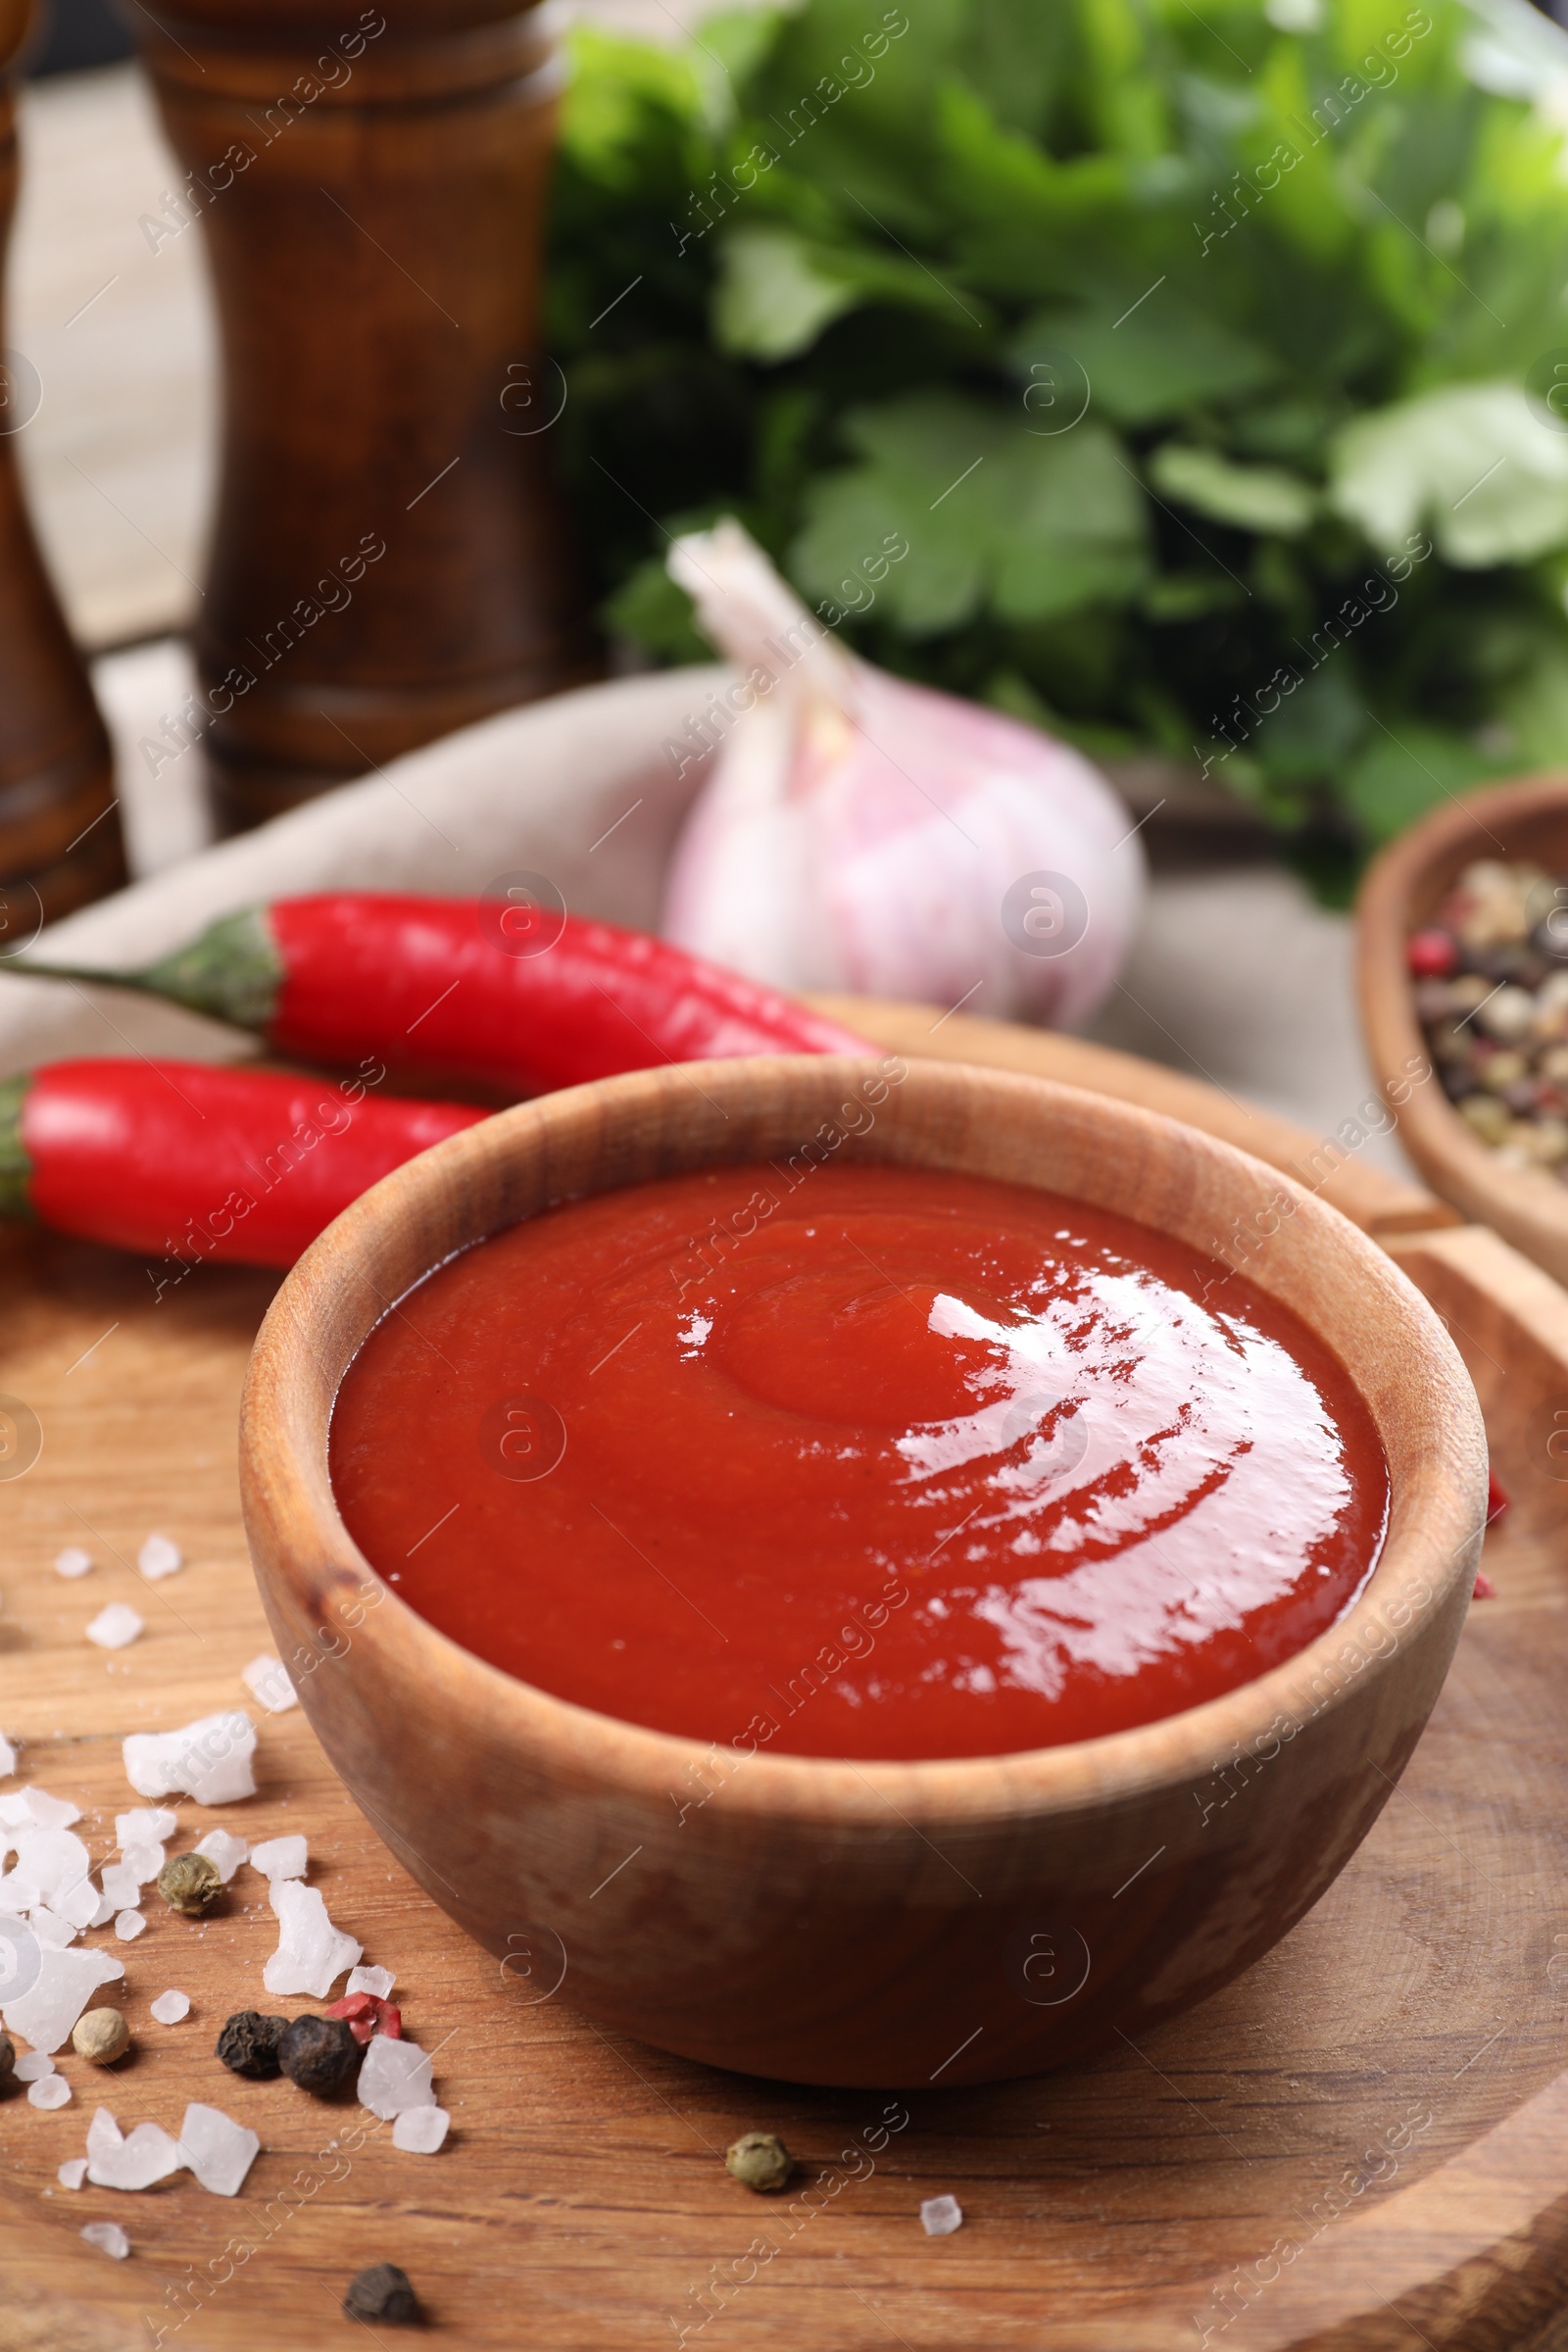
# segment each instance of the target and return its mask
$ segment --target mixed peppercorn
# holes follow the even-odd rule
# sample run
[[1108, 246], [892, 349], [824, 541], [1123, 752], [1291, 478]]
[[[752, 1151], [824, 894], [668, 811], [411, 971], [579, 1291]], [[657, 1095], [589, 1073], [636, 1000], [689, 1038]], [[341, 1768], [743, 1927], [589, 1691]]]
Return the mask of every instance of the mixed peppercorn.
[[1416, 1008], [1444, 1090], [1472, 1133], [1510, 1166], [1540, 1168], [1568, 1184], [1568, 883], [1532, 864], [1484, 859], [1468, 865], [1433, 919], [1406, 942]]
[[332, 2003], [323, 2014], [308, 2013], [293, 2020], [247, 2010], [231, 2014], [220, 2031], [214, 2055], [231, 2072], [254, 2079], [271, 2079], [281, 2074], [301, 2087], [322, 2096], [331, 2093], [349, 2079], [372, 2034], [379, 2033], [389, 2039], [402, 2039], [401, 2010], [379, 1995], [359, 1990]]

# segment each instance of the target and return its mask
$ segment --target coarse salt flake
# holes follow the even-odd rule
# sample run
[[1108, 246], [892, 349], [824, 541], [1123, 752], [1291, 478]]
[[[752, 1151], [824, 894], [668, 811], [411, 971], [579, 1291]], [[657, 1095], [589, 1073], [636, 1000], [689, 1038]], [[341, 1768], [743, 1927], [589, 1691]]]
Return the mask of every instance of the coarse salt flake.
[[165, 1850], [162, 1844], [148, 1842], [128, 1845], [122, 1851], [120, 1869], [134, 1880], [138, 1886], [156, 1880], [164, 1865]]
[[252, 1847], [249, 1854], [250, 1866], [271, 1881], [304, 1878], [308, 1862], [307, 1838], [302, 1835], [294, 1834], [267, 1840]]
[[113, 2258], [122, 2260], [128, 2257], [130, 2250], [128, 2237], [121, 2226], [111, 2222], [93, 2222], [83, 2227], [79, 2233], [83, 2239]]
[[53, 1907], [56, 1913], [76, 1931], [96, 1925], [101, 1896], [89, 1878], [84, 1878], [57, 1893]]
[[100, 1875], [104, 1899], [112, 1904], [115, 1911], [135, 1907], [143, 1881], [136, 1870], [124, 1864], [105, 1864]]
[[132, 1941], [146, 1930], [147, 1922], [142, 1913], [135, 1908], [127, 1908], [118, 1913], [114, 1922], [116, 1936], [122, 1941]]
[[199, 2103], [190, 2103], [185, 2109], [178, 2144], [180, 2156], [202, 2187], [212, 2193], [228, 2196], [237, 2194], [261, 2146], [257, 2132], [232, 2121], [223, 2111]]
[[28, 2050], [16, 2058], [13, 2072], [17, 2081], [27, 2083], [35, 2082], [56, 2072], [54, 2060], [48, 2053], [37, 2050]]
[[36, 1886], [39, 1899], [49, 1903], [77, 1886], [88, 1874], [90, 1855], [81, 1839], [66, 1829], [25, 1829], [15, 1832], [10, 1841], [16, 1853], [16, 1872]]
[[210, 1832], [199, 1840], [194, 1850], [213, 1862], [219, 1873], [220, 1883], [227, 1884], [240, 1864], [249, 1858], [249, 1846], [244, 1839], [219, 1829]]
[[14, 1774], [18, 1767], [17, 1752], [12, 1742], [4, 1735], [0, 1733], [0, 1777], [7, 1777]]
[[117, 1845], [122, 1852], [128, 1847], [162, 1843], [173, 1835], [178, 1826], [178, 1818], [175, 1812], [166, 1807], [137, 1807], [116, 1815], [115, 1820]]
[[25, 2040], [35, 2051], [53, 2052], [65, 2043], [92, 1996], [102, 1984], [123, 1979], [123, 1963], [103, 1951], [75, 1948], [57, 1950], [35, 1945], [36, 1966], [21, 1990], [4, 1998], [3, 2017], [7, 2032]]
[[127, 1604], [117, 1600], [106, 1605], [84, 1629], [87, 1640], [102, 1648], [116, 1650], [125, 1647], [136, 1641], [145, 1629], [144, 1620]]
[[951, 2234], [960, 2227], [963, 2219], [962, 2209], [950, 2193], [922, 2201], [920, 2208], [920, 2220], [925, 2233], [934, 2236]]
[[63, 1948], [74, 1941], [79, 1931], [75, 1924], [60, 1915], [46, 1905], [41, 1904], [28, 1911], [27, 1920], [34, 1936], [40, 1943], [56, 1948]]
[[450, 2125], [450, 2113], [438, 2106], [430, 2105], [401, 2110], [393, 2120], [392, 2142], [399, 2150], [425, 2154], [437, 2152], [445, 2140]]
[[358, 2081], [359, 2102], [383, 2120], [393, 2120], [406, 2111], [432, 2105], [430, 2056], [411, 2040], [376, 2034], [367, 2046]]
[[70, 2102], [73, 2095], [70, 2082], [65, 2077], [56, 2072], [32, 2082], [27, 2089], [28, 2104], [44, 2110], [55, 2110]]
[[89, 1572], [93, 1565], [90, 1554], [77, 1545], [67, 1545], [55, 1556], [54, 1567], [57, 1574], [68, 1579], [77, 1579]]
[[16, 1801], [21, 1809], [9, 1826], [32, 1826], [43, 1829], [56, 1830], [69, 1828], [82, 1817], [80, 1808], [71, 1800], [59, 1797], [35, 1786], [19, 1792]]
[[183, 2167], [186, 2161], [179, 2144], [157, 2124], [145, 2121], [116, 2141], [102, 2133], [95, 2146], [91, 2129], [88, 2137], [88, 2180], [97, 2185], [130, 2191], [144, 2190]]
[[178, 1546], [163, 1534], [153, 1531], [142, 1544], [137, 1555], [138, 1570], [150, 1581], [157, 1581], [181, 1569], [184, 1564], [183, 1555]]
[[150, 2003], [150, 2015], [158, 2022], [165, 2025], [172, 2025], [180, 2022], [188, 2016], [191, 2006], [190, 1997], [180, 1990], [170, 1988]]
[[326, 1999], [337, 1977], [360, 1960], [363, 1948], [359, 1941], [332, 1926], [321, 1893], [295, 1879], [273, 1879], [270, 1886], [270, 1903], [279, 1922], [279, 1943], [264, 1966], [264, 1986], [274, 1994], [304, 1993], [318, 1999]]
[[257, 1701], [270, 1713], [284, 1711], [298, 1703], [298, 1693], [290, 1677], [279, 1659], [269, 1653], [262, 1653], [250, 1661], [241, 1671], [241, 1679]]
[[253, 1761], [256, 1742], [255, 1726], [242, 1710], [230, 1710], [205, 1717], [166, 1734], [132, 1734], [122, 1742], [126, 1778], [137, 1792], [150, 1798], [184, 1792], [202, 1803], [221, 1803], [255, 1794]]
[[84, 2156], [63, 2162], [57, 2170], [57, 2180], [62, 2186], [71, 2190], [80, 2189], [84, 2182], [87, 2171], [87, 2160]]
[[383, 1967], [369, 1967], [361, 1965], [352, 1970], [346, 1983], [346, 1994], [351, 1995], [358, 1992], [367, 1992], [379, 1999], [388, 1999], [395, 1984], [395, 1973]]

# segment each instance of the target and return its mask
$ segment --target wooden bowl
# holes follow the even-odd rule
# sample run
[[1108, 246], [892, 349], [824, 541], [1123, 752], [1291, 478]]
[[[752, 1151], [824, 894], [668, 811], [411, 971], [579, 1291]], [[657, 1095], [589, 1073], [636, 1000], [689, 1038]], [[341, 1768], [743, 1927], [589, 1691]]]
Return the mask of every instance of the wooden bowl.
[[1397, 1116], [1400, 1142], [1433, 1189], [1474, 1220], [1491, 1226], [1561, 1282], [1568, 1283], [1568, 1188], [1543, 1170], [1510, 1168], [1474, 1135], [1446, 1099], [1435, 1075], [1411, 1089], [1410, 1073], [1429, 1061], [1404, 957], [1408, 935], [1433, 916], [1467, 864], [1480, 858], [1536, 862], [1551, 873], [1568, 874], [1568, 777], [1546, 776], [1480, 791], [1445, 804], [1382, 852], [1365, 878], [1358, 905], [1359, 984], [1363, 1024], [1373, 1074]]
[[[764, 1058], [637, 1073], [543, 1098], [458, 1135], [378, 1184], [321, 1237], [283, 1283], [255, 1346], [241, 1419], [244, 1515], [264, 1602], [313, 1726], [352, 1795], [434, 1900], [543, 1999], [558, 1990], [592, 2019], [680, 2054], [761, 2075], [842, 2085], [961, 2084], [1041, 2070], [1198, 2002], [1272, 1946], [1331, 1883], [1380, 1813], [1429, 1716], [1466, 1613], [1485, 1517], [1486, 1446], [1474, 1393], [1440, 1322], [1393, 1263], [1345, 1218], [1256, 1160], [1177, 1122], [1071, 1088], [959, 1065]], [[1385, 1551], [1361, 1598], [1330, 1633], [1251, 1685], [1155, 1725], [1075, 1745], [953, 1762], [854, 1763], [710, 1747], [598, 1715], [508, 1677], [433, 1630], [385, 1586], [349, 1539], [329, 1488], [326, 1434], [337, 1386], [381, 1313], [449, 1252], [556, 1201], [711, 1163], [786, 1156], [811, 1139], [845, 1155], [982, 1173], [1102, 1203], [1204, 1249], [1223, 1235], [1250, 1280], [1290, 1304], [1338, 1351], [1371, 1407], [1392, 1470], [1392, 1518]]]

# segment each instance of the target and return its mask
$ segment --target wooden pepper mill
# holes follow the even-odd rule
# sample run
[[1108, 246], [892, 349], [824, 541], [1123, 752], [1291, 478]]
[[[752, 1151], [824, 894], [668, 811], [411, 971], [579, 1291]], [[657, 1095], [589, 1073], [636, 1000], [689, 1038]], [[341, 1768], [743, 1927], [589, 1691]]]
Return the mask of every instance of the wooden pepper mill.
[[200, 218], [208, 242], [224, 356], [224, 426], [215, 541], [195, 641], [216, 813], [220, 830], [239, 830], [455, 727], [594, 674], [592, 649], [548, 467], [550, 432], [564, 387], [536, 352], [538, 259], [558, 85], [552, 41], [529, 0], [179, 0], [134, 20], [171, 139], [187, 172], [165, 215], [171, 236]]
[[[30, 421], [42, 390], [24, 355], [0, 348], [0, 956], [21, 943], [41, 917], [48, 920], [122, 884], [126, 877], [110, 745], [81, 659], [72, 641], [27, 514], [16, 461], [16, 436]], [[15, 203], [19, 172], [12, 74], [30, 21], [30, 0], [0, 0], [0, 270]]]

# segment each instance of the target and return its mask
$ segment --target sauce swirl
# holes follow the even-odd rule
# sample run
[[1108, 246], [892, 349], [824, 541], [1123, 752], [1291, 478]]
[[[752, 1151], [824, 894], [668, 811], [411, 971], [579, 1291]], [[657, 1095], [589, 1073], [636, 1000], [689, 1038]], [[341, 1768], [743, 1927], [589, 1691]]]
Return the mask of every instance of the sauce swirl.
[[563, 1205], [478, 1245], [433, 1273], [370, 1333], [342, 1384], [331, 1427], [331, 1476], [344, 1520], [367, 1556], [417, 1611], [459, 1642], [522, 1680], [612, 1716], [738, 1749], [883, 1759], [996, 1754], [1090, 1738], [1166, 1717], [1254, 1678], [1306, 1644], [1346, 1610], [1375, 1564], [1388, 1516], [1389, 1474], [1368, 1409], [1342, 1365], [1297, 1317], [1223, 1265], [1112, 1212], [981, 1177], [856, 1163], [790, 1175], [766, 1166], [706, 1170]]

